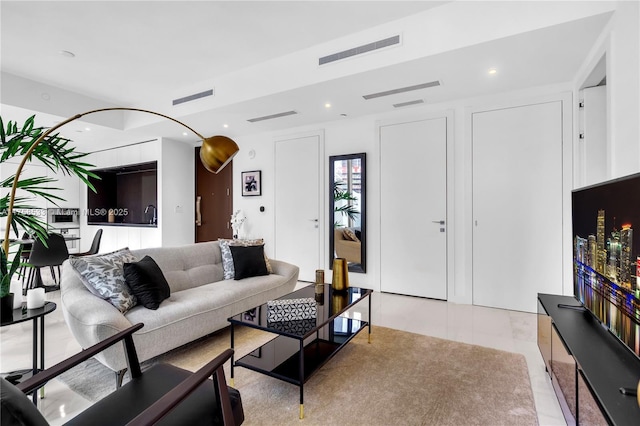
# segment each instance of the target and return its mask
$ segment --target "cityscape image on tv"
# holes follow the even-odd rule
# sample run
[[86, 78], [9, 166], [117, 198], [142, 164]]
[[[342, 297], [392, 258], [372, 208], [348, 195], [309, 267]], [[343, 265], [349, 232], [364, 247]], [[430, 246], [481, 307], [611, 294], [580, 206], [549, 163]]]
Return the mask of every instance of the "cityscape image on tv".
[[[573, 192], [574, 278], [575, 296], [604, 324], [639, 357], [640, 354], [640, 175], [633, 178], [618, 181]], [[636, 230], [636, 235], [634, 240], [634, 226]]]

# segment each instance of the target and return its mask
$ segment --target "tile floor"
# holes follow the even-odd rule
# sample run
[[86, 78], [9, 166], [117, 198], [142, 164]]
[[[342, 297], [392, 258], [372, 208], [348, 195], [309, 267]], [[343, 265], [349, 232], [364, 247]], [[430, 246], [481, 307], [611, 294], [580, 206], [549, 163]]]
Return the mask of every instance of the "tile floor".
[[[536, 344], [536, 315], [526, 313], [466, 305], [461, 305], [440, 301], [375, 292], [372, 300], [373, 324], [446, 339], [484, 346], [523, 354], [527, 361], [540, 425], [566, 425]], [[9, 371], [30, 365], [32, 337], [31, 322], [0, 328], [0, 371]], [[90, 404], [56, 380], [46, 386], [46, 398], [39, 400], [39, 406], [52, 426], [61, 424]], [[77, 352], [80, 348], [71, 335], [64, 321], [62, 312], [60, 308], [45, 317], [46, 333], [45, 340], [46, 366], [50, 366]], [[368, 307], [364, 302], [354, 310], [366, 318]], [[46, 293], [48, 300], [59, 303], [59, 292]]]

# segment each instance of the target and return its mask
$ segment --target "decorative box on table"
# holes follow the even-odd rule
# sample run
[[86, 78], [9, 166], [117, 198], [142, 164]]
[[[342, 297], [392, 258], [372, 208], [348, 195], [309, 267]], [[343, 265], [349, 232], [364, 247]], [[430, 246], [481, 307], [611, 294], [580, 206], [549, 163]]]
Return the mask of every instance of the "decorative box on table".
[[268, 301], [267, 304], [267, 321], [271, 322], [300, 320], [313, 319], [317, 318], [317, 303], [314, 298], [300, 298], [298, 299], [287, 299]]
[[312, 330], [316, 327], [317, 320], [314, 318], [310, 318], [310, 319], [283, 321], [268, 322], [268, 326], [272, 329], [276, 330], [283, 333], [287, 333], [299, 335], [303, 335]]

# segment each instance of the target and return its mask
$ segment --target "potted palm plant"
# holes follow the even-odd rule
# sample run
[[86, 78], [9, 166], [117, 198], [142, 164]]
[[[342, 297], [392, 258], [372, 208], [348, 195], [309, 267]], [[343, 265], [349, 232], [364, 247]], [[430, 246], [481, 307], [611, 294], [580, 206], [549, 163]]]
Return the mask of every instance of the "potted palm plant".
[[[353, 206], [352, 201], [356, 201], [357, 199], [347, 188], [346, 182], [336, 181], [333, 188], [334, 213], [338, 215], [343, 215], [349, 218], [349, 220], [355, 220], [357, 216], [360, 212]], [[334, 224], [335, 228], [340, 226], [337, 221]], [[344, 204], [339, 202], [344, 201]]]
[[[35, 125], [35, 116], [31, 116], [20, 126], [15, 121], [4, 122], [0, 116], [0, 164], [29, 155], [27, 162], [38, 161], [55, 173], [59, 173], [77, 176], [94, 191], [96, 190], [87, 178], [99, 178], [94, 174], [86, 169], [92, 165], [81, 161], [87, 154], [76, 152], [75, 148], [69, 145], [70, 140], [62, 137], [57, 133], [48, 135], [29, 153], [32, 146], [47, 130]], [[16, 188], [26, 192], [30, 196], [16, 196], [12, 189], [14, 185], [15, 173], [0, 180], [1, 193], [0, 202], [0, 222], [18, 238], [20, 228], [46, 244], [47, 230], [46, 223], [41, 220], [40, 216], [31, 214], [38, 209], [32, 204], [34, 198], [43, 199], [55, 205], [64, 199], [58, 195], [62, 189], [50, 186], [58, 180], [46, 176], [17, 179]], [[19, 245], [14, 253], [10, 252], [8, 242], [4, 241], [0, 250], [0, 313], [4, 313], [3, 317], [13, 311], [13, 296], [10, 292], [10, 282], [20, 265], [21, 251]], [[7, 220], [13, 200], [11, 220]]]

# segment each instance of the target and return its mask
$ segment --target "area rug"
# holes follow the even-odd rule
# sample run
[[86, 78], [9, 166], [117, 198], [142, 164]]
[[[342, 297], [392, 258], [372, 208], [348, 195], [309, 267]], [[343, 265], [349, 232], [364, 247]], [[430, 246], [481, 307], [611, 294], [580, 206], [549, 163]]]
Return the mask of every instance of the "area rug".
[[[311, 378], [305, 385], [305, 419], [299, 420], [299, 387], [241, 368], [235, 368], [235, 385], [241, 392], [245, 414], [245, 425], [277, 425], [302, 423], [316, 425], [537, 425], [537, 417], [525, 359], [522, 355], [380, 327], [373, 327], [372, 343], [367, 342], [366, 331], [361, 333]], [[229, 330], [222, 331], [163, 356], [159, 359], [191, 370], [199, 368], [229, 345]], [[114, 383], [113, 373], [93, 360], [91, 367], [79, 366], [61, 379], [72, 389], [93, 401], [102, 398], [104, 390], [93, 391], [95, 385], [105, 382]], [[240, 327], [236, 333], [236, 354], [241, 357], [272, 337], [268, 334]]]

